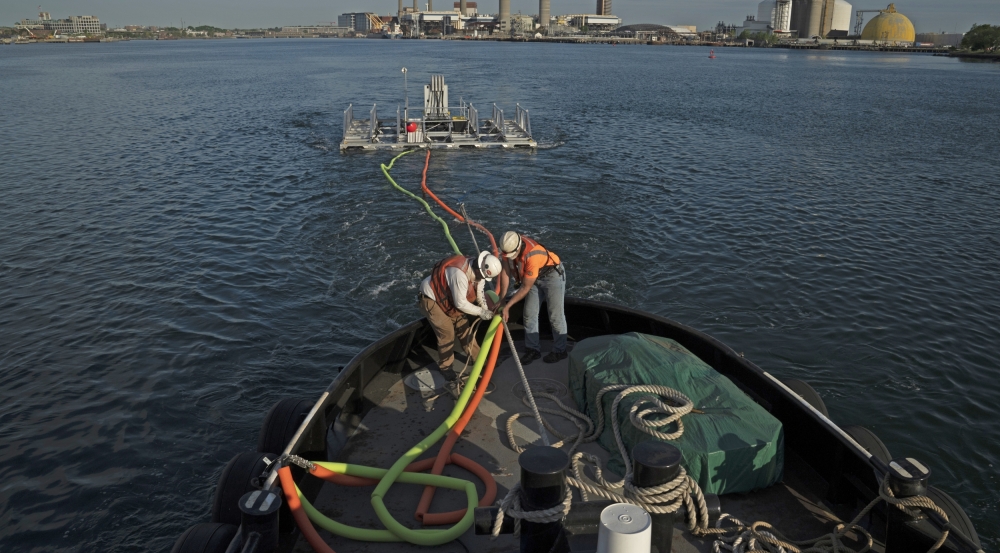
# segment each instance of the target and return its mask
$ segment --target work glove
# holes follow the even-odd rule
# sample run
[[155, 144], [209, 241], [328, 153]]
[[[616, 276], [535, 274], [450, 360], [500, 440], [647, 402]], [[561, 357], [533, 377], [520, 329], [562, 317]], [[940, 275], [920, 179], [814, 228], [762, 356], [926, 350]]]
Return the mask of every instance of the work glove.
[[480, 318], [485, 321], [491, 321], [494, 316], [494, 314], [490, 311], [486, 309], [482, 309], [480, 313]]

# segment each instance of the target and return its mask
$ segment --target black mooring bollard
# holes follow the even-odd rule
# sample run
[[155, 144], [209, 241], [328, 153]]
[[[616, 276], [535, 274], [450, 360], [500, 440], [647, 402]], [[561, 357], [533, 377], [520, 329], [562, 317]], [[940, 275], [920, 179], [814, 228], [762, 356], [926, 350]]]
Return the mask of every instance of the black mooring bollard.
[[277, 550], [279, 543], [279, 517], [278, 512], [282, 502], [281, 497], [275, 492], [271, 490], [259, 490], [246, 493], [239, 501], [239, 507], [241, 511], [241, 524], [242, 540], [244, 548], [250, 542], [256, 541], [256, 548], [250, 548], [259, 553], [270, 553]]
[[[682, 458], [680, 450], [674, 446], [663, 442], [655, 441], [647, 441], [637, 444], [632, 450], [633, 464], [633, 483], [639, 487], [650, 487], [665, 484], [673, 480], [680, 472], [680, 465]], [[672, 547], [673, 529], [676, 517], [675, 513], [661, 514], [649, 513], [652, 520], [652, 553], [670, 553]]]
[[[536, 446], [526, 450], [519, 455], [521, 494], [520, 498], [522, 511], [530, 511], [547, 509], [561, 504], [565, 496], [565, 472], [570, 464], [570, 459], [564, 451], [546, 446]], [[569, 546], [561, 522], [537, 523], [521, 520], [520, 549], [521, 553], [569, 552]]]

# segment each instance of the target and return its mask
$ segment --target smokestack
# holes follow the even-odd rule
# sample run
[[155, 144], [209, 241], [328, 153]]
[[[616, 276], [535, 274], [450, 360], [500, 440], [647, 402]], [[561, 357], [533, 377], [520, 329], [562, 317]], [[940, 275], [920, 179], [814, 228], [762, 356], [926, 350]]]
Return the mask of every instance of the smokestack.
[[611, 6], [611, 0], [597, 0], [596, 15], [612, 15]]
[[460, 0], [460, 12], [462, 16], [467, 16], [467, 0]]
[[[427, 0], [427, 10], [429, 11], [433, 11], [433, 7], [432, 0]], [[817, 0], [820, 1], [822, 0]]]
[[418, 0], [413, 0], [413, 8], [414, 12], [415, 12], [419, 11], [418, 2]]
[[510, 0], [499, 0], [499, 23], [502, 34], [509, 34], [510, 30]]
[[403, 0], [399, 0], [398, 5], [398, 7], [397, 18], [399, 22], [401, 19], [402, 12], [403, 8]]
[[550, 16], [550, 0], [539, 0], [539, 24], [541, 29], [545, 29], [549, 26]]

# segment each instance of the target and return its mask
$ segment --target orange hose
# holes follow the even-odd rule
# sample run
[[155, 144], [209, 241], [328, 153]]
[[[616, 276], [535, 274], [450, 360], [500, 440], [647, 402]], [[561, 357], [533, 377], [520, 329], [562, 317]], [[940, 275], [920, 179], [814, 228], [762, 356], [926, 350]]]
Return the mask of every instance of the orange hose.
[[[453, 458], [462, 456], [451, 453], [453, 446], [461, 438], [461, 434], [477, 409], [492, 376], [498, 356], [502, 340], [494, 340], [483, 374], [474, 394], [462, 416], [451, 429], [436, 458], [432, 470], [432, 474], [441, 475], [444, 465], [453, 462]], [[426, 525], [436, 525], [453, 524], [462, 518], [466, 511], [465, 509], [442, 513], [428, 513], [436, 488], [426, 485], [414, 517]], [[474, 462], [463, 457], [470, 464], [456, 463], [480, 477], [486, 486], [486, 491], [480, 502], [480, 506], [490, 506], [495, 499], [497, 491], [495, 480], [490, 473]], [[501, 332], [503, 323], [496, 331]], [[481, 473], [470, 465], [480, 468]]]
[[289, 467], [286, 466], [279, 469], [278, 473], [283, 491], [288, 505], [299, 528], [310, 545], [317, 553], [336, 553], [319, 535], [304, 510], [295, 488], [295, 484]]
[[[453, 210], [435, 195], [428, 187], [426, 183], [431, 151], [428, 149], [425, 159], [425, 165], [423, 170], [421, 186], [423, 191], [428, 195], [447, 212], [459, 221], [464, 223], [466, 220], [463, 216]], [[470, 225], [484, 232], [489, 238], [494, 255], [499, 257], [499, 251], [494, 237], [485, 227], [478, 223], [473, 221], [468, 221]]]

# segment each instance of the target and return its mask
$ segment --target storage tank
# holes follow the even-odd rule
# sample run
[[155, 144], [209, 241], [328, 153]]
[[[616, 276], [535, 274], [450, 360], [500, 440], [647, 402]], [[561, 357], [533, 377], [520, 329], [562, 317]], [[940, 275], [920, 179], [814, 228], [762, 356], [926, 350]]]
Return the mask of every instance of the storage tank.
[[764, 0], [759, 3], [757, 12], [756, 21], [761, 22], [769, 22], [773, 21], [776, 2], [775, 0]]
[[850, 34], [852, 22], [852, 5], [845, 0], [835, 0], [833, 18], [831, 31], [844, 31]]
[[892, 43], [912, 43], [915, 39], [915, 31], [911, 21], [904, 15], [896, 11], [894, 4], [890, 4], [885, 10], [866, 24], [862, 33], [861, 38], [865, 40], [884, 41]]
[[510, 0], [499, 0], [499, 28], [503, 34], [508, 34], [510, 31]]
[[[824, 9], [823, 11], [824, 0], [809, 0], [809, 6], [807, 32], [804, 36], [808, 38], [821, 35], [821, 29], [823, 21]], [[803, 37], [803, 34], [800, 29], [799, 37]]]
[[797, 31], [800, 38], [808, 37], [810, 13], [810, 7], [813, 0], [792, 0], [791, 17], [791, 29]]

